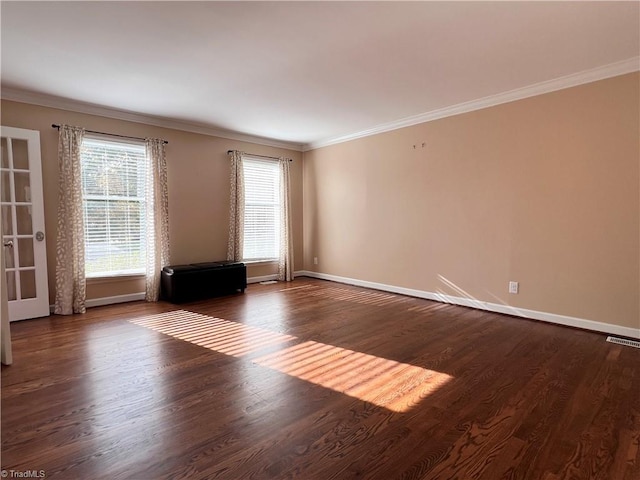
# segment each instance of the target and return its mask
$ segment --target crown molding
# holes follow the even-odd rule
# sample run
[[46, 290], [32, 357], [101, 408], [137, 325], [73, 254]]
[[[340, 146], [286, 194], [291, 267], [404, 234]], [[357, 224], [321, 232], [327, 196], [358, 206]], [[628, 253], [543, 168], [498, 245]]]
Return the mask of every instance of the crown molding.
[[640, 57], [636, 56], [625, 60], [528, 86], [408, 117], [350, 134], [304, 144], [283, 141], [221, 129], [201, 124], [196, 124], [173, 119], [142, 114], [44, 94], [5, 87], [1, 88], [1, 98], [8, 100], [71, 111], [194, 133], [278, 148], [282, 148], [297, 151], [306, 151], [341, 143], [431, 121], [498, 105], [629, 73], [640, 70]]
[[1, 95], [2, 100], [7, 100], [87, 114], [127, 121], [182, 131], [234, 140], [278, 148], [282, 148], [297, 151], [302, 151], [303, 144], [283, 141], [231, 131], [193, 123], [162, 117], [146, 115], [130, 111], [122, 110], [45, 94], [6, 87], [1, 87]]
[[376, 126], [366, 130], [342, 136], [330, 138], [321, 141], [308, 143], [303, 146], [303, 151], [307, 151], [399, 129], [443, 118], [486, 108], [588, 83], [634, 72], [640, 70], [640, 55], [625, 60], [528, 86], [435, 110]]

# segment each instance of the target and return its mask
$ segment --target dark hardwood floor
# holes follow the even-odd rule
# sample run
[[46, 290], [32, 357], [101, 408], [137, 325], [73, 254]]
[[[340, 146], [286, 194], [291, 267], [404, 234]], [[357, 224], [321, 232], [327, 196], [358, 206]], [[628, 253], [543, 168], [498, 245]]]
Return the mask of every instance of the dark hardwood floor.
[[605, 343], [605, 335], [317, 280], [301, 278], [289, 284], [250, 285], [245, 294], [183, 305], [133, 303], [90, 309], [87, 314], [12, 323], [14, 365], [2, 368], [2, 468], [10, 472], [36, 471], [54, 479], [354, 479], [520, 479], [543, 480], [577, 479], [640, 480], [640, 349]]

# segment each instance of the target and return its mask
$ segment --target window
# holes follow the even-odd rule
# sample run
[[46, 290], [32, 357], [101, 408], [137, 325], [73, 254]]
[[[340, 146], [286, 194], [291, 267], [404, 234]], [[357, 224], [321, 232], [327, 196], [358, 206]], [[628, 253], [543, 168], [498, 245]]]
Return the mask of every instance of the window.
[[243, 166], [245, 197], [244, 235], [243, 256], [245, 261], [276, 260], [279, 256], [280, 220], [281, 203], [280, 198], [280, 179], [278, 162], [259, 159], [254, 157], [244, 156], [243, 161]]
[[101, 138], [84, 137], [81, 154], [83, 210], [85, 234], [85, 277], [98, 277], [128, 274], [145, 274], [145, 178], [146, 150], [144, 144], [109, 140]]

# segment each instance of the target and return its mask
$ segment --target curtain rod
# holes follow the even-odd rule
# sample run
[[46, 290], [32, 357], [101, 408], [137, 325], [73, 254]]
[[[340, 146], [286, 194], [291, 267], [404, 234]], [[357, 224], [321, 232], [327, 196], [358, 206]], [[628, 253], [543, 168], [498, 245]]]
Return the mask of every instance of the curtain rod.
[[[266, 158], [267, 159], [279, 160], [281, 158], [272, 156], [260, 155], [256, 154], [246, 153], [246, 155], [254, 157]], [[234, 150], [228, 150], [227, 153], [228, 155], [234, 152]], [[294, 161], [291, 159], [290, 159], [286, 159], [290, 162]]]
[[[85, 130], [85, 132], [90, 133], [105, 135], [122, 138], [126, 138], [131, 139], [140, 140], [144, 141], [146, 139], [139, 137], [131, 136], [116, 134], [109, 133], [90, 130]], [[51, 124], [52, 128], [60, 129], [60, 125], [56, 124]], [[165, 145], [169, 143], [168, 141], [164, 140], [162, 141]]]

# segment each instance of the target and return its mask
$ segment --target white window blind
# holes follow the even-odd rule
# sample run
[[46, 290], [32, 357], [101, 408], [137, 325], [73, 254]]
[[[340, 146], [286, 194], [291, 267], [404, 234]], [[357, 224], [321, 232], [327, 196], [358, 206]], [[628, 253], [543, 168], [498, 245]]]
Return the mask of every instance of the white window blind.
[[280, 222], [280, 183], [279, 166], [277, 161], [271, 161], [245, 156], [243, 160], [243, 167], [245, 190], [244, 247], [244, 260], [248, 261], [267, 260], [277, 259], [279, 255]]
[[85, 273], [87, 277], [110, 276], [122, 274], [144, 273], [145, 269], [144, 233], [145, 229], [145, 170], [146, 154], [144, 144], [113, 141], [101, 138], [84, 138], [81, 152], [83, 209], [85, 232]]

